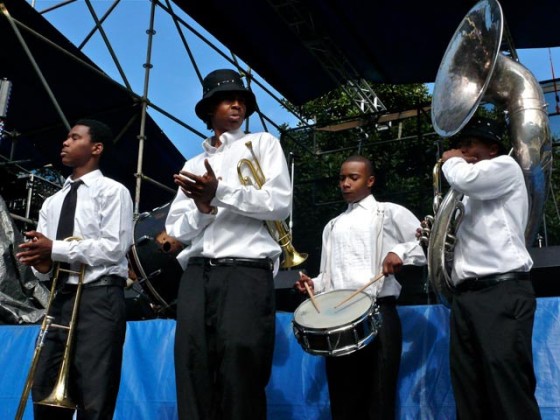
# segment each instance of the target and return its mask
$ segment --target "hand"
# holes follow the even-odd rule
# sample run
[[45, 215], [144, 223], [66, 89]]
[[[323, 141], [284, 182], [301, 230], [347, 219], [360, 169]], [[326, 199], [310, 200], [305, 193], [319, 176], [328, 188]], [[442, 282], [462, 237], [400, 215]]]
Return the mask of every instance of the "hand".
[[383, 270], [383, 274], [386, 276], [391, 274], [395, 274], [401, 271], [403, 262], [399, 256], [393, 252], [389, 252], [383, 261], [382, 266]]
[[16, 254], [16, 257], [20, 263], [36, 268], [39, 272], [44, 273], [50, 271], [52, 264], [52, 240], [51, 240], [39, 232], [35, 231], [30, 231], [28, 232], [24, 232], [24, 236], [29, 239], [27, 242], [19, 245], [20, 252]]
[[307, 293], [307, 289], [305, 287], [305, 282], [313, 292], [314, 288], [313, 282], [311, 278], [305, 274], [301, 272], [299, 272], [300, 276], [299, 280], [294, 284], [294, 286], [299, 292], [303, 293]]
[[461, 149], [451, 149], [444, 152], [441, 158], [442, 162], [444, 162], [453, 157], [459, 157], [463, 159], [468, 163], [474, 163], [479, 162], [477, 158], [472, 156], [468, 156], [464, 155]]
[[186, 171], [180, 171], [180, 174], [174, 174], [174, 181], [181, 189], [186, 196], [193, 199], [199, 211], [209, 214], [212, 209], [211, 202], [215, 196], [218, 184], [218, 179], [215, 175], [213, 169], [206, 158], [204, 162], [207, 171], [204, 175], [199, 176]]

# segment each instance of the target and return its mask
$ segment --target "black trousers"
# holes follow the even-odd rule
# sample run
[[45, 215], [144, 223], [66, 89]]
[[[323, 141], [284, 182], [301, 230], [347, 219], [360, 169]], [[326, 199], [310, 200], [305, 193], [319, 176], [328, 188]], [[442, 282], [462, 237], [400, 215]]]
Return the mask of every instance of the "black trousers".
[[179, 418], [185, 420], [209, 419], [266, 420], [266, 398], [265, 389], [270, 377], [274, 347], [275, 325], [274, 285], [271, 271], [266, 269], [240, 266], [211, 266], [189, 265], [182, 276], [178, 293], [175, 344], [175, 367]]
[[457, 411], [457, 419], [496, 419], [521, 420], [540, 419], [539, 409], [534, 394], [536, 386], [532, 353], [532, 333], [536, 301], [532, 285], [529, 280], [509, 280], [481, 290], [463, 292], [453, 298], [451, 311], [450, 360], [451, 376]]
[[365, 347], [349, 355], [326, 358], [326, 371], [330, 398], [331, 412], [333, 420], [354, 420], [395, 419], [396, 393], [402, 346], [402, 332], [400, 320], [396, 307], [396, 303], [392, 301], [386, 303], [380, 302], [379, 306], [382, 322], [377, 335], [372, 342]]
[[[123, 349], [126, 327], [125, 300], [123, 288], [118, 286], [99, 286], [82, 290], [78, 319], [75, 332], [74, 354], [69, 358], [71, 364], [68, 389], [71, 398], [78, 405], [77, 420], [112, 420], [120, 383]], [[45, 343], [39, 359], [32, 392], [33, 401], [40, 401], [51, 393], [58, 376], [66, 342], [67, 334], [66, 330], [52, 328], [46, 335]], [[53, 301], [50, 312], [55, 318], [55, 324], [69, 325], [76, 292], [63, 293], [58, 292]], [[50, 419], [55, 420], [72, 419], [74, 410], [34, 404], [34, 419]]]

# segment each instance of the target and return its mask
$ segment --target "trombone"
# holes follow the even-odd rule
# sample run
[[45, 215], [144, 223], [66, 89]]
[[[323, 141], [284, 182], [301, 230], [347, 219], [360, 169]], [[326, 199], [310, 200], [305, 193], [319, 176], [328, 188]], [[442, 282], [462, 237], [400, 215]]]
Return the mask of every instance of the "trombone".
[[[288, 227], [284, 221], [279, 220], [275, 221], [265, 221], [270, 234], [278, 243], [281, 247], [283, 252], [282, 268], [290, 268], [302, 264], [307, 259], [308, 254], [302, 253], [298, 253], [293, 246], [291, 236]], [[237, 169], [238, 174], [241, 184], [245, 186], [255, 184], [258, 189], [261, 189], [265, 182], [265, 177], [258, 160], [253, 150], [252, 142], [248, 140], [245, 144], [250, 151], [255, 163], [247, 159], [242, 159], [238, 162]], [[254, 180], [247, 176], [244, 176], [242, 172], [243, 166], [247, 166]]]
[[[79, 306], [85, 273], [86, 265], [82, 263], [78, 271], [60, 267], [62, 263], [56, 263], [55, 271], [45, 314], [37, 340], [31, 364], [20, 400], [15, 419], [18, 420], [22, 419], [30, 392], [32, 387], [38, 362], [44, 343], [45, 337], [50, 328], [58, 328], [68, 330], [68, 335], [66, 340], [65, 349], [57, 381], [51, 394], [44, 399], [34, 403], [36, 404], [52, 406], [71, 409], [77, 409], [77, 404], [72, 401], [68, 394], [68, 386], [70, 367], [70, 358], [72, 353]], [[71, 274], [78, 274], [79, 278], [73, 307], [70, 322], [68, 326], [54, 323], [54, 317], [49, 314], [56, 291], [59, 276], [62, 271]], [[82, 239], [78, 237], [68, 237], [64, 241], [78, 240]]]

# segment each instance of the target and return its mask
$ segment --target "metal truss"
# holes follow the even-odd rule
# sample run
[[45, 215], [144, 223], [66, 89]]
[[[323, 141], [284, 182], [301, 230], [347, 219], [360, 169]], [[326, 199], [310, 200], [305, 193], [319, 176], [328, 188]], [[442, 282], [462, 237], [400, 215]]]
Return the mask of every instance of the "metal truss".
[[[121, 64], [121, 58], [117, 55], [113, 46], [113, 40], [105, 29], [106, 22], [115, 12], [122, 3], [120, 0], [115, 0], [110, 4], [103, 2], [104, 11], [102, 15], [98, 14], [99, 4], [88, 0], [84, 0], [83, 13], [88, 13], [93, 21], [91, 29], [82, 41], [76, 46], [81, 50], [88, 46], [96, 33], [100, 36], [113, 64], [117, 70], [120, 80], [113, 80], [105, 73], [67, 51], [62, 47], [53, 43], [12, 17], [7, 9], [2, 7], [2, 14], [7, 18], [29, 59], [34, 64], [33, 56], [20, 32], [27, 32], [41, 39], [52, 47], [59, 49], [82, 65], [86, 66], [100, 75], [125, 88], [140, 106], [136, 118], [140, 118], [140, 129], [137, 137], [139, 142], [134, 200], [135, 215], [139, 214], [142, 185], [144, 180], [164, 189], [171, 189], [146, 175], [143, 170], [146, 121], [148, 109], [155, 111], [201, 138], [207, 137], [187, 122], [150, 99], [150, 91], [151, 85], [150, 74], [154, 65], [153, 61], [154, 57], [153, 42], [157, 33], [156, 14], [162, 12], [170, 16], [185, 53], [201, 85], [203, 77], [190, 44], [194, 42], [201, 42], [237, 69], [246, 78], [248, 86], [256, 85], [280, 105], [286, 109], [286, 103], [267, 87], [263, 81], [248, 68], [238, 61], [234, 54], [226, 51], [225, 47], [212, 42], [186, 21], [170, 0], [144, 0], [150, 4], [150, 12], [146, 31], [145, 60], [143, 65], [144, 81], [141, 91], [134, 91], [128, 75]], [[34, 68], [50, 98], [64, 126], [70, 130], [70, 125], [63, 111], [58, 105], [57, 99], [49, 87], [49, 81], [43, 76], [40, 68], [36, 64]], [[265, 131], [268, 131], [268, 124], [280, 131], [283, 128], [270, 117], [264, 114], [260, 109], [256, 115]], [[75, 4], [77, 0], [65, 0], [42, 10], [38, 10], [40, 14], [46, 16], [57, 9]], [[307, 122], [293, 109], [287, 109], [303, 126]], [[41, 2], [34, 0], [29, 2], [36, 11]]]
[[267, 0], [276, 12], [299, 38], [305, 46], [319, 62], [334, 81], [338, 84], [342, 80], [347, 82], [340, 86], [351, 100], [359, 112], [363, 114], [386, 111], [386, 107], [375, 93], [368, 82], [362, 78], [347, 58], [343, 51], [338, 48], [305, 10], [306, 2], [298, 0]]

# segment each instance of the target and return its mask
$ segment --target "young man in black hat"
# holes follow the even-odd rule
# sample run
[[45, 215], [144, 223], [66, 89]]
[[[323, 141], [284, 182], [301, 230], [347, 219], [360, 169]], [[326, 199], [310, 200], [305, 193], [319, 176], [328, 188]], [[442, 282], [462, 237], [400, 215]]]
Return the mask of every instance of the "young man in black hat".
[[[124, 289], [128, 272], [127, 252], [132, 242], [133, 209], [130, 193], [125, 186], [103, 175], [99, 169], [100, 157], [113, 140], [112, 132], [108, 126], [96, 120], [82, 119], [72, 127], [62, 145], [61, 158], [63, 164], [72, 168], [72, 175], [67, 178], [61, 190], [45, 200], [41, 209], [37, 229], [24, 234], [30, 241], [21, 245], [17, 257], [22, 263], [33, 266], [34, 272], [39, 279], [50, 280], [55, 262], [69, 264], [74, 271], [85, 265], [85, 272], [74, 337], [73, 350], [69, 357], [69, 379], [67, 391], [72, 401], [77, 405], [78, 419], [112, 419], [120, 383], [123, 349], [126, 327]], [[52, 327], [46, 335], [43, 349], [39, 358], [32, 391], [34, 401], [42, 401], [53, 391], [66, 345], [67, 331]], [[78, 274], [59, 275], [56, 292], [49, 313], [58, 325], [70, 325], [77, 290]], [[73, 419], [74, 410], [34, 404], [34, 419]], [[79, 237], [81, 240], [64, 240], [70, 237]]]
[[532, 332], [536, 301], [529, 274], [533, 263], [525, 245], [524, 231], [527, 224], [529, 207], [527, 190], [521, 168], [512, 157], [502, 154], [504, 149], [499, 130], [493, 121], [475, 117], [462, 131], [455, 142], [454, 148], [443, 153], [443, 172], [451, 187], [464, 194], [463, 202], [465, 207], [464, 217], [457, 231], [457, 243], [454, 253], [452, 280], [457, 290], [452, 302], [450, 326], [450, 367], [458, 419], [540, 419], [539, 409], [534, 394], [536, 386], [532, 354]]
[[[232, 70], [225, 69], [212, 72], [203, 80], [203, 99], [196, 104], [195, 112], [215, 134], [202, 142], [203, 153], [187, 161], [182, 170], [174, 178], [179, 189], [167, 215], [166, 228], [169, 235], [188, 245], [177, 257], [184, 270], [177, 297], [177, 320], [175, 344], [175, 363], [179, 419], [266, 419], [266, 387], [271, 372], [275, 333], [275, 314], [273, 273], [278, 267], [281, 248], [267, 230], [265, 220], [282, 220], [288, 217], [292, 193], [287, 164], [279, 140], [267, 133], [245, 134], [241, 129], [244, 120], [256, 110], [256, 101], [253, 93], [245, 88], [239, 74]], [[250, 185], [241, 181], [238, 172], [238, 163], [252, 160], [255, 169], [260, 165], [264, 181], [261, 186], [255, 179]], [[241, 168], [243, 175], [252, 177], [244, 163]]]

